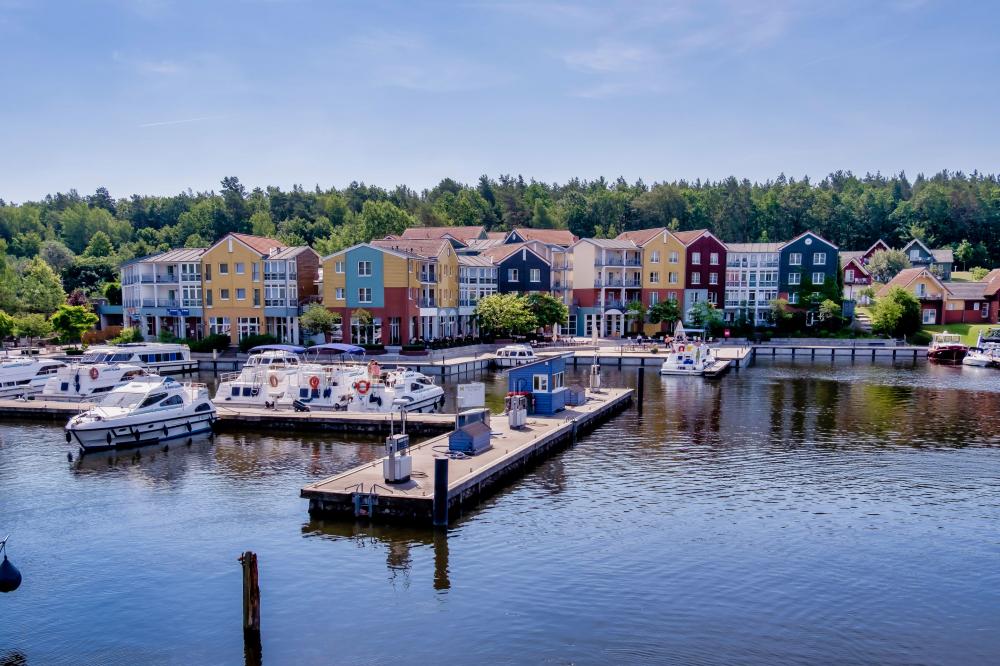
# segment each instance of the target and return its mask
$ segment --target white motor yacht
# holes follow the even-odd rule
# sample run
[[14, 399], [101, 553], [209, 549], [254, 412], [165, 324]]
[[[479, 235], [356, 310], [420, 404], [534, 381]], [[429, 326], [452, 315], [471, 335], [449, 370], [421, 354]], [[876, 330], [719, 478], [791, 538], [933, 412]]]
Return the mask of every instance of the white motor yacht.
[[377, 364], [370, 364], [367, 376], [354, 382], [352, 398], [347, 410], [354, 412], [380, 412], [385, 413], [402, 409], [408, 412], [434, 412], [443, 407], [445, 400], [443, 388], [434, 384], [433, 380], [422, 373], [407, 368], [403, 368], [382, 372]]
[[145, 369], [137, 365], [125, 364], [92, 363], [68, 365], [58, 369], [57, 373], [49, 378], [42, 389], [39, 398], [45, 400], [67, 400], [76, 401], [100, 398], [115, 388], [129, 382], [135, 378], [147, 374]]
[[67, 442], [76, 441], [84, 451], [93, 451], [132, 447], [163, 442], [210, 431], [216, 416], [216, 411], [204, 384], [178, 382], [172, 378], [150, 375], [139, 377], [114, 389], [104, 397], [100, 404], [71, 418], [65, 427]]
[[663, 375], [701, 375], [714, 366], [716, 360], [711, 350], [707, 345], [691, 343], [675, 343], [672, 349], [668, 352], [659, 372]]
[[79, 359], [81, 364], [107, 363], [112, 364], [130, 364], [137, 365], [161, 374], [184, 372], [197, 370], [198, 362], [191, 359], [189, 347], [185, 344], [167, 343], [126, 343], [115, 345], [97, 345], [89, 347], [86, 353]]
[[497, 366], [503, 368], [514, 367], [532, 362], [536, 360], [534, 350], [528, 345], [517, 344], [513, 345], [508, 345], [497, 350], [495, 354], [495, 362]]
[[263, 406], [276, 403], [287, 395], [289, 383], [289, 379], [299, 373], [302, 363], [301, 355], [305, 348], [291, 345], [263, 345], [252, 349], [246, 362], [240, 372], [226, 373], [222, 375], [213, 401], [218, 405]]
[[962, 364], [966, 366], [983, 367], [993, 367], [998, 365], [998, 359], [992, 350], [975, 347], [972, 347], [962, 360]]
[[67, 364], [58, 360], [26, 356], [5, 358], [0, 364], [0, 398], [26, 397], [39, 393], [48, 380]]

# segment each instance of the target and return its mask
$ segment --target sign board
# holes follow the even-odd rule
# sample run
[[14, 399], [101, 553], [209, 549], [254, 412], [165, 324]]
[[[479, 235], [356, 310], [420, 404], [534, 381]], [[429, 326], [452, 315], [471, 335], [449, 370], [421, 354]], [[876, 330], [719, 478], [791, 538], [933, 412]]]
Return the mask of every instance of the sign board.
[[167, 312], [168, 316], [183, 317], [188, 317], [190, 314], [190, 310], [186, 309], [168, 309]]
[[485, 384], [481, 382], [476, 382], [467, 384], [460, 384], [457, 388], [457, 409], [461, 411], [485, 406]]

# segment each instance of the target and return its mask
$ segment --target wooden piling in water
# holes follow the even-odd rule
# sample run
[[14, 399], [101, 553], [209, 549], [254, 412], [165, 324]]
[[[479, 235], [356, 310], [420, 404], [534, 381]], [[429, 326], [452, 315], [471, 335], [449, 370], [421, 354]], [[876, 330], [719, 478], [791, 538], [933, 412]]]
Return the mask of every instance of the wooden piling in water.
[[645, 371], [644, 367], [640, 367], [637, 372], [637, 411], [641, 414], [643, 410], [644, 388], [644, 379]]
[[250, 634], [256, 634], [259, 643], [260, 621], [260, 595], [258, 574], [257, 555], [251, 551], [246, 551], [239, 559], [242, 566], [243, 578], [243, 627], [245, 635]]
[[439, 527], [447, 527], [448, 523], [448, 458], [436, 458], [434, 462], [434, 480], [433, 513], [433, 525]]

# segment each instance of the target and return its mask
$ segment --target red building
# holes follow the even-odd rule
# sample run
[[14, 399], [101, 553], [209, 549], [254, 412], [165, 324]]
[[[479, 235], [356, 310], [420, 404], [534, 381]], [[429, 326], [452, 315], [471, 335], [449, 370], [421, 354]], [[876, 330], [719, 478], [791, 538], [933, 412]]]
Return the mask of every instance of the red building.
[[725, 304], [726, 245], [707, 230], [678, 231], [673, 234], [686, 248], [686, 256], [683, 309], [686, 320], [691, 309], [696, 303], [706, 300], [721, 310]]

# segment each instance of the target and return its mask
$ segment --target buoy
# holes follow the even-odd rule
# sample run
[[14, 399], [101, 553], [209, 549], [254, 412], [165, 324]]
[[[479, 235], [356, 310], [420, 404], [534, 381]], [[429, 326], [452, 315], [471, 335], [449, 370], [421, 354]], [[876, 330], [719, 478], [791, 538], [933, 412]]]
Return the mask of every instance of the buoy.
[[[15, 566], [9, 562], [5, 552], [3, 560], [0, 564], [0, 592], [7, 593], [14, 591], [19, 587], [22, 581], [22, 575]], [[7, 537], [0, 541], [0, 552], [4, 551], [6, 545]]]

